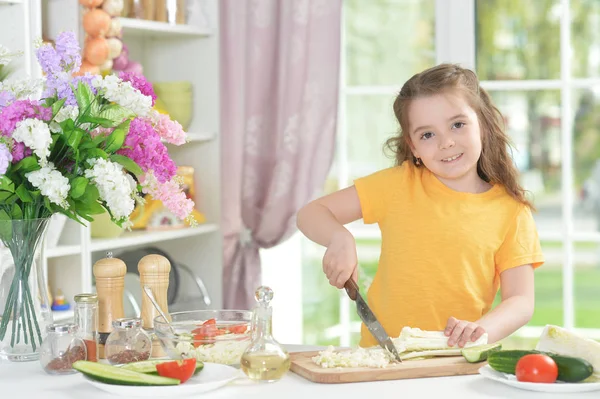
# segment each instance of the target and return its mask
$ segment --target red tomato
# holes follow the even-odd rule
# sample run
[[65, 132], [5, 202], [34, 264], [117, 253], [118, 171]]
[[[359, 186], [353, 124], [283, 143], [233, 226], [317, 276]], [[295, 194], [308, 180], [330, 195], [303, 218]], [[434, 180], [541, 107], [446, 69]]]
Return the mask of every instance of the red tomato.
[[247, 329], [247, 325], [245, 324], [238, 324], [240, 325], [236, 325], [228, 326], [226, 329], [230, 332], [234, 334], [241, 334], [245, 333]]
[[520, 358], [516, 365], [516, 376], [517, 380], [523, 382], [546, 383], [553, 383], [557, 380], [558, 372], [558, 368], [554, 360], [549, 356], [541, 354], [529, 354]]
[[196, 368], [196, 358], [188, 358], [186, 359], [169, 362], [160, 363], [156, 365], [157, 372], [160, 376], [178, 379], [183, 383], [189, 379], [194, 373]]

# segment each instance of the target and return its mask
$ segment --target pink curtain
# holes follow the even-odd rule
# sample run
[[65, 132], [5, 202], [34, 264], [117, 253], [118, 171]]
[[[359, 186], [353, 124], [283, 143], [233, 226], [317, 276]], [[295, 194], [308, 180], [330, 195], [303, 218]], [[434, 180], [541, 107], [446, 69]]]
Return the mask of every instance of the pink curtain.
[[335, 141], [339, 80], [341, 19], [341, 0], [221, 0], [220, 5], [221, 60], [222, 192], [222, 225], [224, 237], [224, 308], [248, 309], [254, 305], [254, 291], [262, 283], [259, 249], [273, 247], [287, 238], [295, 231], [295, 213], [322, 187], [332, 161]]

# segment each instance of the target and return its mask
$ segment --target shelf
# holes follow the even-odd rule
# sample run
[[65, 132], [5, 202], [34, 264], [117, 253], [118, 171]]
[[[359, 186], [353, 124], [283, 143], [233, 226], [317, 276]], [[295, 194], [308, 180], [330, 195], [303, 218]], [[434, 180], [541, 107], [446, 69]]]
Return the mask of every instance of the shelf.
[[67, 320], [74, 318], [74, 312], [71, 308], [70, 310], [60, 311], [52, 311], [54, 323]]
[[100, 251], [111, 250], [133, 246], [160, 242], [170, 240], [195, 236], [217, 231], [219, 227], [215, 224], [203, 224], [193, 228], [185, 228], [170, 230], [166, 230], [150, 231], [146, 230], [142, 231], [127, 232], [123, 233], [120, 237], [107, 239], [92, 239], [91, 244], [91, 251], [95, 252]]
[[187, 25], [178, 25], [161, 22], [128, 18], [120, 18], [124, 37], [132, 36], [160, 38], [175, 37], [197, 37], [208, 36], [212, 33], [207, 29], [203, 29], [198, 27]]
[[45, 248], [45, 254], [46, 258], [53, 258], [65, 256], [76, 255], [81, 254], [81, 245], [60, 245], [52, 248]]
[[[186, 137], [188, 143], [196, 143], [207, 142], [212, 140], [216, 137], [216, 133], [203, 132], [205, 133], [187, 133]], [[165, 139], [161, 139], [162, 143], [167, 143]]]

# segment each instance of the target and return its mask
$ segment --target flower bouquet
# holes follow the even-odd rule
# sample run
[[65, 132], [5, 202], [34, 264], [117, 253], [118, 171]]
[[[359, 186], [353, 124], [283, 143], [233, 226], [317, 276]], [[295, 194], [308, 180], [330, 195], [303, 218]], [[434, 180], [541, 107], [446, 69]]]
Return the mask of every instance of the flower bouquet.
[[142, 75], [127, 74], [102, 76], [77, 73], [81, 64], [80, 48], [73, 33], [63, 32], [56, 38], [55, 46], [45, 44], [37, 46], [37, 58], [44, 73], [43, 80], [0, 81], [0, 239], [5, 248], [0, 254], [0, 359], [27, 360], [37, 359], [37, 351], [45, 334], [45, 324], [52, 322], [38, 248], [43, 238], [50, 217], [58, 212], [82, 224], [92, 221], [94, 216], [107, 212], [116, 224], [126, 228], [131, 224], [129, 217], [142, 194], [148, 194], [164, 203], [169, 210], [192, 225], [191, 214], [195, 204], [186, 196], [176, 175], [176, 166], [163, 142], [179, 145], [185, 143], [185, 134], [179, 124], [152, 109], [156, 98], [151, 86]]

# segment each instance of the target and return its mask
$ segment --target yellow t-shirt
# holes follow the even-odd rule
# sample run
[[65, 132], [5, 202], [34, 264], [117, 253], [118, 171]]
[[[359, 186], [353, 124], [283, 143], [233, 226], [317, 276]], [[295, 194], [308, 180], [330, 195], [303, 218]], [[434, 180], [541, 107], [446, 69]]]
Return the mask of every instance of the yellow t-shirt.
[[[417, 327], [426, 330], [443, 330], [449, 317], [453, 316], [459, 319], [475, 321], [489, 311], [499, 287], [499, 274], [508, 269], [529, 263], [538, 268], [544, 261], [536, 228], [530, 209], [512, 198], [501, 185], [495, 185], [486, 192], [477, 194], [458, 192], [446, 186], [426, 168], [417, 168], [406, 162], [401, 165], [383, 170], [355, 181], [365, 224], [378, 223], [382, 237], [381, 250], [378, 268], [367, 295], [369, 305], [390, 337], [397, 337], [404, 326]], [[363, 323], [361, 330], [360, 347], [378, 345]]]

